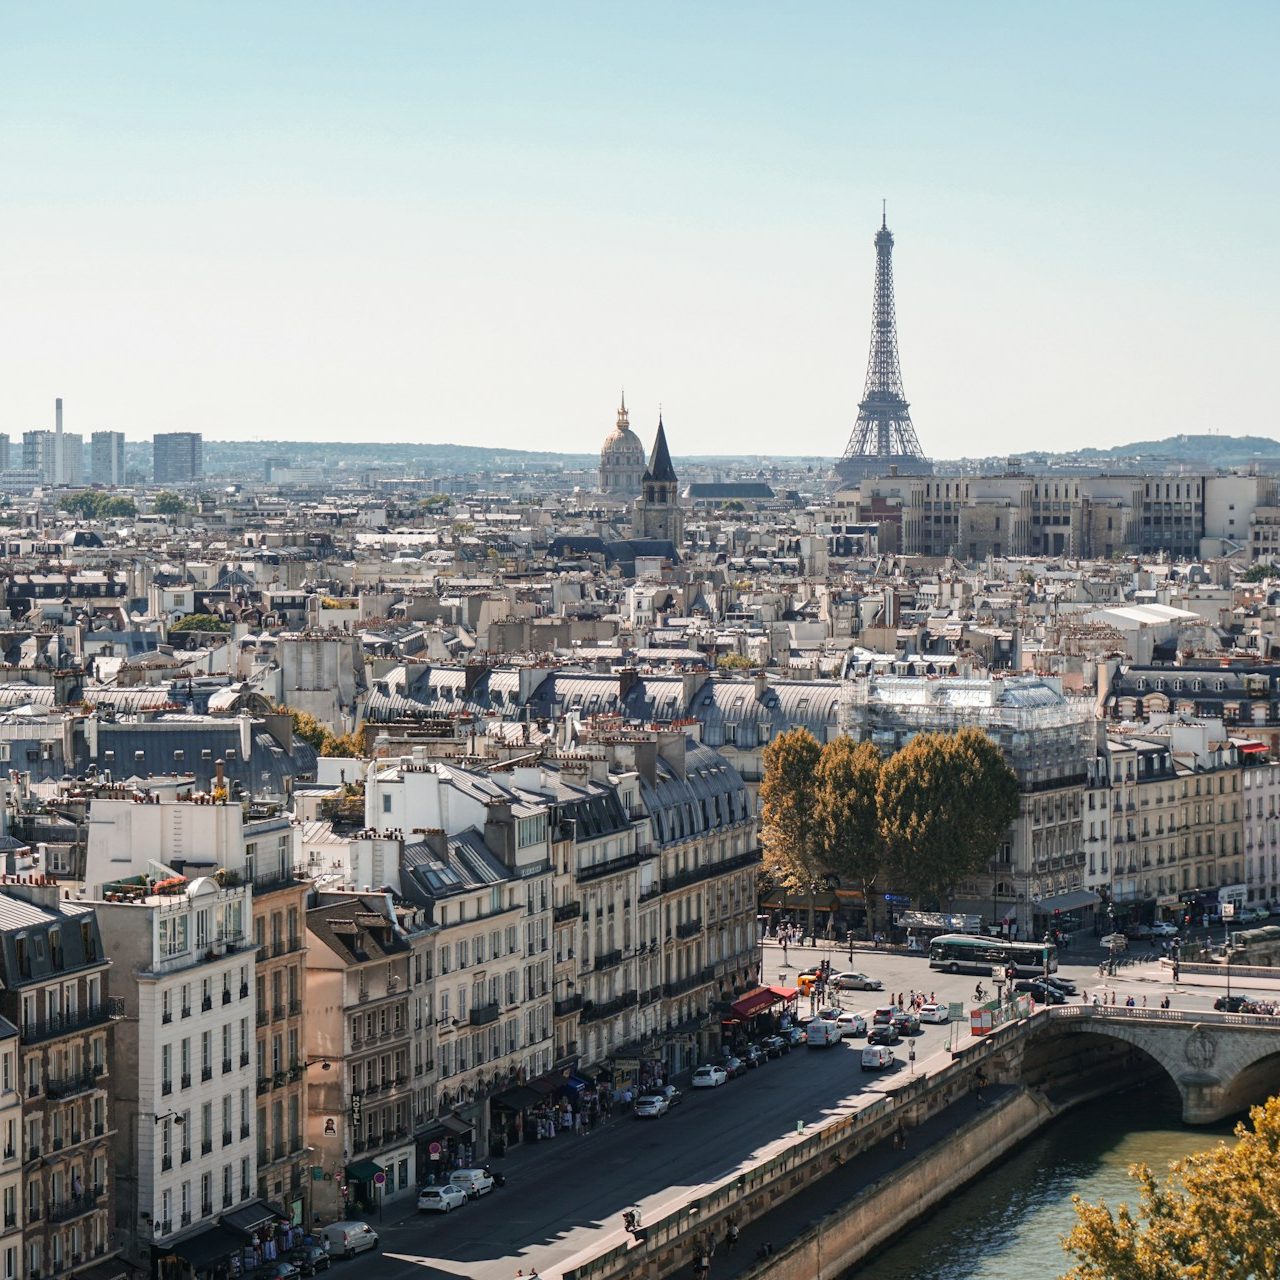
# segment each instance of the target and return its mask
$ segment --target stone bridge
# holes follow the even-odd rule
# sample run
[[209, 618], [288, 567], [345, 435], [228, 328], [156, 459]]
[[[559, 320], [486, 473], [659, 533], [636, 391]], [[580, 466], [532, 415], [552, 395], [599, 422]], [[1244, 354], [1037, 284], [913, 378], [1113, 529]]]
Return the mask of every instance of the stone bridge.
[[1139, 1052], [1128, 1059], [1140, 1063], [1143, 1055], [1161, 1067], [1180, 1092], [1184, 1121], [1195, 1124], [1211, 1123], [1240, 1112], [1280, 1090], [1280, 1016], [1081, 1005], [1065, 1005], [1043, 1009], [1026, 1021], [1027, 1037], [1021, 1047], [1024, 1070], [1030, 1060], [1066, 1059], [1091, 1047], [1084, 1037], [1101, 1038], [1093, 1042], [1100, 1051], [1107, 1041]]

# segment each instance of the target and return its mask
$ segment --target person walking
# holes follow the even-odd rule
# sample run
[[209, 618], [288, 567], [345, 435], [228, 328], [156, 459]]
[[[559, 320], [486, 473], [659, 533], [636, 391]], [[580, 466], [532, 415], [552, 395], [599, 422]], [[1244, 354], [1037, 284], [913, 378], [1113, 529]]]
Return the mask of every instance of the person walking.
[[737, 1246], [739, 1235], [740, 1234], [738, 1225], [734, 1219], [730, 1218], [727, 1223], [726, 1230], [726, 1243], [727, 1251], [731, 1253], [735, 1251]]

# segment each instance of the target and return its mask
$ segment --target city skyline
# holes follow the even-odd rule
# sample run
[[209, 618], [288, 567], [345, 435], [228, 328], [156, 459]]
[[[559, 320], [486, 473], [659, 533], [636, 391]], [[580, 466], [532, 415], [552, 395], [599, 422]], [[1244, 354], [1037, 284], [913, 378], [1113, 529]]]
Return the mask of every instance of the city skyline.
[[1213, 14], [1188, 6], [1079, 7], [1064, 15], [987, 5], [976, 16], [930, 5], [908, 18], [857, 5], [786, 19], [763, 8], [650, 9], [642, 16], [563, 5], [531, 17], [512, 7], [466, 16], [441, 8], [321, 6], [176, 11], [143, 3], [110, 15], [75, 4], [12, 15], [0, 62], [7, 256], [0, 432], [49, 427], [53, 396], [64, 396], [74, 431], [123, 430], [131, 440], [187, 429], [207, 437], [438, 442], [588, 453], [600, 448], [624, 384], [637, 430], [648, 440], [661, 402], [674, 454], [838, 455], [849, 438], [865, 371], [880, 199], [889, 199], [904, 377], [924, 452], [938, 458], [1020, 452], [1034, 439], [1097, 446], [1204, 431], [1271, 436], [1268, 354], [1277, 337], [1273, 170], [1262, 163], [1277, 113], [1267, 86], [1278, 20], [1262, 5]]

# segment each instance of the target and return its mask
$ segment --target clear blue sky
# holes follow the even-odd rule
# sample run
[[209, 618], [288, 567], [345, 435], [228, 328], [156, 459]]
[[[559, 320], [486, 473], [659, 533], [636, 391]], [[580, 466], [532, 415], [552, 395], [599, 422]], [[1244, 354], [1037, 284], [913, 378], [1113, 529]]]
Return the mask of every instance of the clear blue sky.
[[201, 430], [211, 437], [425, 440], [594, 451], [611, 425], [620, 386], [647, 443], [661, 402], [674, 452], [840, 453], [848, 436], [865, 373], [875, 232], [883, 195], [896, 238], [897, 302], [905, 385], [925, 450], [940, 456], [1122, 441], [1205, 429], [1278, 435], [1274, 371], [1280, 339], [1276, 66], [1280, 64], [1280, 7], [1273, 3], [873, 4], [682, 3], [53, 3], [0, 7], [0, 431], [50, 424], [54, 395], [65, 397], [67, 429]]

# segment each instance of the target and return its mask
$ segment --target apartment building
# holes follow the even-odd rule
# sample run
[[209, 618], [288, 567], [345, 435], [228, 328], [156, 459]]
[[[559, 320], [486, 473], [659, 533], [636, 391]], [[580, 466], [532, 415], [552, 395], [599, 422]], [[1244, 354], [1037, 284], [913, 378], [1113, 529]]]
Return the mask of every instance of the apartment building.
[[[19, 1151], [21, 1191], [15, 1225], [22, 1224], [20, 1274], [26, 1277], [63, 1277], [114, 1259], [113, 1212], [116, 1190], [111, 1154], [114, 1121], [110, 1094], [122, 1067], [112, 1047], [113, 1022], [106, 987], [109, 964], [94, 908], [61, 898], [58, 884], [51, 880], [8, 878], [0, 887], [0, 1015], [18, 1028], [16, 1084], [23, 1094]], [[3, 1185], [11, 1185], [13, 1156], [6, 1154]], [[8, 1258], [8, 1246], [0, 1238], [0, 1257]]]
[[306, 1053], [300, 1064], [308, 1076], [306, 1133], [312, 1167], [322, 1169], [322, 1180], [312, 1183], [312, 1210], [326, 1221], [358, 1211], [375, 1212], [383, 1202], [413, 1193], [417, 1185], [410, 1022], [413, 950], [398, 921], [388, 893], [320, 894], [321, 902], [306, 912]]
[[120, 1187], [117, 1221], [126, 1255], [141, 1266], [182, 1255], [183, 1243], [212, 1227], [217, 1217], [253, 1206], [257, 1193], [254, 1128], [255, 1069], [252, 1055], [255, 1003], [251, 891], [237, 878], [219, 874], [189, 876], [158, 864], [151, 873], [106, 883], [98, 910], [103, 934], [119, 972], [125, 1016], [116, 1039], [113, 1099], [119, 1120], [114, 1149]]
[[17, 1280], [25, 1264], [23, 1242], [23, 1096], [19, 1084], [19, 1028], [6, 1019], [0, 1018], [0, 1167], [0, 1279]]
[[1268, 758], [1265, 749], [1258, 750], [1262, 743], [1241, 743], [1242, 780], [1246, 899], [1249, 905], [1280, 903], [1280, 762]]

